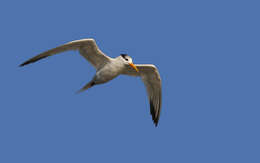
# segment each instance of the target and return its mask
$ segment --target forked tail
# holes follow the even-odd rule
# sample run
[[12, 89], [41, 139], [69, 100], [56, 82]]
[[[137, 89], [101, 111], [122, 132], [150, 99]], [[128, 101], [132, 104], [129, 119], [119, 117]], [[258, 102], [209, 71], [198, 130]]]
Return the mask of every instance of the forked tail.
[[94, 83], [96, 82], [92, 81], [88, 83], [82, 88], [78, 91], [75, 93], [80, 93], [94, 86], [96, 84]]

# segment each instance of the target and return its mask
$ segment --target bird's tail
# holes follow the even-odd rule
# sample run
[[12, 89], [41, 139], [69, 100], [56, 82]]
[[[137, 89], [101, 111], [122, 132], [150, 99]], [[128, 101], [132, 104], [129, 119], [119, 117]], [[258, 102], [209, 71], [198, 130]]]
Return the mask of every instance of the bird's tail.
[[94, 83], [96, 82], [92, 81], [86, 84], [86, 85], [76, 92], [76, 93], [80, 93], [94, 86], [96, 84]]

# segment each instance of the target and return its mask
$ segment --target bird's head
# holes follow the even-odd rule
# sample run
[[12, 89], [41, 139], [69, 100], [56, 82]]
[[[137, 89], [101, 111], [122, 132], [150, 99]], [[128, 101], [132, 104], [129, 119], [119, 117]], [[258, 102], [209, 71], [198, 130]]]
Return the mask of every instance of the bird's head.
[[121, 54], [121, 58], [124, 64], [128, 66], [129, 65], [130, 66], [138, 72], [139, 72], [138, 68], [134, 65], [131, 57], [126, 54]]

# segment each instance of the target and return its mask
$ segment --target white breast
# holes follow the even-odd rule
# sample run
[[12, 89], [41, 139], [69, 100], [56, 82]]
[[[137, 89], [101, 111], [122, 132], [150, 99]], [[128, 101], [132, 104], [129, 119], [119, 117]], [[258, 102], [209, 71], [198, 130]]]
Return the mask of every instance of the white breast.
[[121, 73], [124, 68], [124, 64], [122, 62], [118, 62], [118, 60], [113, 60], [112, 62], [108, 63], [96, 73], [96, 83], [104, 83], [109, 81], [113, 79], [119, 75], [120, 73], [121, 75]]

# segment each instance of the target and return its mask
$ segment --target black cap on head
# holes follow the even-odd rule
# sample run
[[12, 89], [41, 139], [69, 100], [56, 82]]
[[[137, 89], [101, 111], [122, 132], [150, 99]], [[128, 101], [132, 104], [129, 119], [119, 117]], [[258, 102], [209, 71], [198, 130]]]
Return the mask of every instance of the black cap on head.
[[127, 58], [125, 57], [129, 55], [126, 54], [122, 54], [120, 55], [124, 58]]

